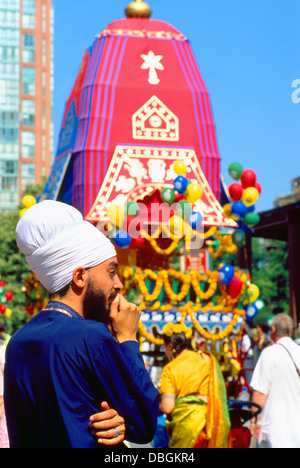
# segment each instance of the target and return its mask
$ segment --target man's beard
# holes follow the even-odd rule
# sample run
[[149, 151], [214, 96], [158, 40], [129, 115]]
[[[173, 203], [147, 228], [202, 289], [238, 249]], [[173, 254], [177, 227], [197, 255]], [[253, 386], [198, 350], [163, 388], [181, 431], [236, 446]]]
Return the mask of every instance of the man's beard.
[[116, 290], [112, 292], [108, 299], [106, 297], [104, 293], [100, 290], [95, 288], [93, 281], [89, 281], [86, 293], [83, 302], [83, 310], [84, 318], [90, 320], [101, 322], [107, 325], [109, 323], [110, 309], [111, 302], [113, 301], [117, 294]]

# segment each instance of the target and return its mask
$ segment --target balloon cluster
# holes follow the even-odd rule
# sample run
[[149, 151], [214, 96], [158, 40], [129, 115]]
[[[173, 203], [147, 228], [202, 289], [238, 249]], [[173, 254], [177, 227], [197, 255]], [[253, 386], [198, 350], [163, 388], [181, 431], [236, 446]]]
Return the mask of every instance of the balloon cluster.
[[179, 160], [174, 163], [173, 170], [177, 176], [174, 180], [173, 184], [174, 188], [164, 188], [161, 192], [161, 197], [163, 201], [169, 205], [176, 203], [176, 210], [178, 214], [170, 217], [170, 228], [172, 232], [176, 234], [176, 231], [180, 232], [184, 232], [184, 224], [186, 221], [193, 230], [199, 229], [203, 221], [203, 216], [197, 211], [193, 209], [193, 204], [197, 202], [203, 196], [203, 190], [200, 184], [194, 183], [190, 180], [186, 178], [187, 168], [183, 161]]
[[0, 282], [0, 314], [3, 315], [5, 314], [8, 317], [10, 317], [12, 313], [11, 309], [7, 307], [7, 303], [12, 300], [13, 296], [13, 294], [10, 290], [6, 290], [6, 282], [2, 280]]
[[21, 218], [23, 215], [29, 208], [37, 203], [37, 201], [35, 197], [31, 195], [25, 195], [22, 200], [22, 205], [25, 207], [20, 210], [19, 217]]
[[112, 229], [110, 230], [109, 237], [113, 240], [117, 247], [124, 249], [130, 248], [133, 249], [140, 249], [144, 246], [145, 239], [139, 235], [132, 237], [130, 234], [130, 227], [138, 232], [140, 231], [140, 226], [137, 217], [140, 211], [139, 205], [135, 202], [128, 202], [123, 209], [118, 205], [111, 205], [107, 210], [107, 215], [112, 225]]
[[223, 208], [226, 216], [235, 220], [239, 227], [233, 236], [233, 242], [240, 247], [243, 243], [245, 238], [245, 232], [249, 232], [260, 220], [260, 216], [255, 211], [255, 204], [261, 193], [262, 189], [260, 184], [257, 180], [256, 172], [251, 169], [246, 169], [244, 170], [241, 164], [234, 162], [229, 167], [228, 171], [230, 175], [236, 182], [230, 184], [228, 188], [229, 196], [230, 194], [231, 203], [226, 204]]
[[226, 291], [229, 296], [234, 299], [235, 299], [240, 295], [242, 291], [243, 283], [241, 279], [235, 274], [235, 270], [233, 266], [229, 264], [223, 264], [225, 265], [221, 265], [218, 271], [219, 273], [219, 279], [221, 283], [225, 286], [226, 286]]
[[[226, 287], [226, 291], [229, 296], [233, 299], [237, 298], [241, 295], [243, 287], [243, 283], [241, 279], [236, 275], [235, 270], [233, 266], [229, 264], [224, 264], [219, 267], [218, 271], [219, 275], [219, 281]], [[246, 293], [245, 305], [246, 315], [246, 319], [248, 322], [252, 320], [264, 306], [263, 301], [259, 299], [260, 291], [258, 287], [252, 283], [247, 286]]]

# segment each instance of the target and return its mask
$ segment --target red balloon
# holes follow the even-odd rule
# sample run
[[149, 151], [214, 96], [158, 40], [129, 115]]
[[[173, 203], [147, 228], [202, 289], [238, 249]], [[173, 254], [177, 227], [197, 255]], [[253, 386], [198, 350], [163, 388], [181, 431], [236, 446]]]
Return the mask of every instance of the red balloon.
[[227, 293], [234, 299], [240, 295], [242, 288], [243, 284], [240, 278], [234, 276], [232, 280], [227, 287]]
[[255, 187], [258, 191], [260, 195], [262, 191], [262, 189], [261, 184], [259, 182], [255, 182], [254, 188]]
[[8, 302], [9, 301], [13, 298], [13, 293], [11, 291], [7, 291], [5, 294], [5, 296]]
[[0, 287], [5, 287], [6, 286], [6, 282], [2, 280], [0, 282]]
[[245, 188], [254, 186], [256, 181], [256, 173], [251, 169], [247, 169], [243, 171], [241, 178], [241, 182], [243, 187]]
[[6, 310], [6, 305], [2, 304], [0, 304], [0, 314], [4, 315]]
[[139, 237], [135, 238], [132, 238], [129, 248], [132, 249], [140, 249], [144, 246], [145, 240], [143, 237]]
[[229, 193], [232, 200], [236, 201], [240, 201], [244, 190], [242, 186], [238, 183], [232, 183], [228, 188]]

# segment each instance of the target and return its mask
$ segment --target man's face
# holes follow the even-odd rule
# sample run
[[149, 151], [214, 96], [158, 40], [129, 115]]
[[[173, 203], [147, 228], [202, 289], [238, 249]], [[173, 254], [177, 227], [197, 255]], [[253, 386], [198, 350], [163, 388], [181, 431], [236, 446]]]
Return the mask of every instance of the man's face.
[[88, 276], [88, 282], [83, 302], [83, 308], [84, 318], [108, 324], [109, 323], [110, 307], [117, 294], [123, 287], [123, 286], [117, 275], [117, 260], [115, 257], [97, 266], [87, 270]]

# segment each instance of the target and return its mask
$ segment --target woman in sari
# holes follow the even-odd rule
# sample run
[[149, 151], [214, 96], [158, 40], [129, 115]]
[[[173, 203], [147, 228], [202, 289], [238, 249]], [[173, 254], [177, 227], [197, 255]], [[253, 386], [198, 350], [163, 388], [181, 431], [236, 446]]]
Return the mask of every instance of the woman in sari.
[[168, 323], [165, 327], [163, 336], [165, 347], [165, 353], [169, 363], [164, 367], [161, 378], [160, 389], [161, 399], [160, 408], [167, 416], [166, 425], [170, 441], [169, 448], [222, 448], [229, 447], [230, 422], [227, 403], [225, 383], [219, 365], [212, 354], [204, 351], [195, 352], [190, 349], [190, 341], [193, 331], [183, 323], [177, 324]]

